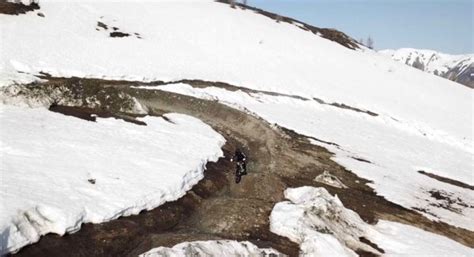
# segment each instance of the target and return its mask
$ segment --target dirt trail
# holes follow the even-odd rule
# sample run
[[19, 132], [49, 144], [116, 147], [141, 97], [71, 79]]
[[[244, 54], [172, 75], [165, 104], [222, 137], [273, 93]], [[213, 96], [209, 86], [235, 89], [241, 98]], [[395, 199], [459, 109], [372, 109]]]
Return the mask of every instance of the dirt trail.
[[[170, 246], [185, 241], [194, 240], [223, 239], [249, 240], [262, 247], [272, 247], [291, 256], [298, 256], [298, 246], [287, 239], [269, 232], [269, 215], [275, 203], [283, 200], [283, 191], [287, 188], [307, 185], [326, 188], [332, 194], [336, 193], [346, 207], [355, 211], [367, 222], [374, 223], [380, 218], [413, 225], [432, 232], [443, 235], [474, 248], [474, 233], [442, 223], [433, 222], [419, 214], [392, 203], [377, 195], [366, 185], [368, 181], [358, 177], [330, 159], [332, 154], [324, 148], [311, 144], [307, 138], [286, 129], [274, 126], [263, 120], [215, 101], [202, 100], [168, 92], [131, 88], [129, 83], [96, 81], [98, 88], [105, 87], [125, 93], [136, 98], [139, 102], [147, 107], [150, 115], [161, 115], [168, 112], [176, 112], [191, 115], [205, 121], [228, 140], [224, 148], [225, 156], [216, 163], [208, 163], [205, 178], [182, 198], [175, 202], [169, 203], [151, 211], [101, 224], [86, 224], [76, 233], [62, 237], [51, 235], [43, 237], [39, 243], [26, 247], [19, 252], [16, 256], [63, 256], [66, 251], [69, 256], [135, 256], [157, 246]], [[229, 161], [231, 153], [238, 147], [242, 148], [249, 158], [248, 169], [249, 173], [237, 186], [233, 181], [233, 173], [234, 165]], [[328, 171], [339, 178], [349, 188], [343, 189], [331, 187], [312, 180], [324, 171]], [[369, 256], [369, 254], [359, 250], [359, 254]], [[77, 87], [77, 84], [71, 83], [70, 87]]]

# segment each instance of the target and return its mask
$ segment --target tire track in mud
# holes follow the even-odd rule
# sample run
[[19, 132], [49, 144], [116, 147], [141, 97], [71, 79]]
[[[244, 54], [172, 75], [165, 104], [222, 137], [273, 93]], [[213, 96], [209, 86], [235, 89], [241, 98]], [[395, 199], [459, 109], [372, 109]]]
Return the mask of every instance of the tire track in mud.
[[[183, 197], [176, 201], [165, 204], [153, 210], [99, 224], [85, 224], [78, 232], [61, 237], [56, 235], [45, 235], [38, 243], [24, 248], [16, 256], [63, 256], [66, 251], [71, 256], [135, 256], [152, 248], [160, 246], [172, 246], [183, 241], [221, 239], [248, 240], [261, 247], [271, 247], [291, 256], [298, 256], [298, 245], [269, 231], [269, 215], [275, 203], [283, 200], [283, 191], [289, 187], [309, 186], [324, 187], [332, 194], [336, 194], [347, 208], [354, 210], [368, 223], [376, 223], [379, 218], [412, 225], [450, 238], [471, 247], [474, 247], [474, 233], [439, 222], [434, 222], [417, 213], [390, 202], [376, 194], [371, 188], [366, 185], [369, 181], [357, 176], [331, 160], [332, 154], [324, 148], [310, 143], [307, 138], [292, 131], [271, 124], [257, 117], [214, 101], [200, 99], [168, 92], [129, 87], [138, 83], [89, 80], [86, 84], [90, 86], [95, 83], [98, 88], [104, 87], [111, 88], [131, 96], [148, 109], [150, 115], [160, 116], [165, 113], [172, 112], [182, 113], [196, 117], [208, 124], [225, 137], [227, 142], [223, 149], [226, 156], [215, 163], [208, 163], [204, 178]], [[249, 158], [248, 167], [249, 174], [245, 176], [240, 184], [236, 185], [233, 177], [234, 166], [229, 160], [231, 155], [236, 148], [242, 148]], [[339, 178], [348, 188], [342, 189], [331, 187], [312, 180], [326, 170]], [[57, 79], [52, 87], [67, 84], [71, 87], [79, 86], [66, 80]], [[369, 256], [369, 253], [358, 251], [359, 254]], [[82, 90], [93, 94], [94, 90]]]

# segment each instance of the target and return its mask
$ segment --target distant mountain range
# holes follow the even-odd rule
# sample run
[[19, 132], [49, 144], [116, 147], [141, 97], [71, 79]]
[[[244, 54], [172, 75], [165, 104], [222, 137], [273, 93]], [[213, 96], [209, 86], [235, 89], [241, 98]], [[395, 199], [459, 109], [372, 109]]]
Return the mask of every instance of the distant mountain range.
[[431, 50], [405, 48], [395, 50], [382, 50], [378, 52], [391, 57], [394, 60], [401, 62], [416, 68], [448, 79], [454, 81], [474, 89], [474, 82], [473, 78], [474, 70], [474, 54], [454, 55], [446, 54]]

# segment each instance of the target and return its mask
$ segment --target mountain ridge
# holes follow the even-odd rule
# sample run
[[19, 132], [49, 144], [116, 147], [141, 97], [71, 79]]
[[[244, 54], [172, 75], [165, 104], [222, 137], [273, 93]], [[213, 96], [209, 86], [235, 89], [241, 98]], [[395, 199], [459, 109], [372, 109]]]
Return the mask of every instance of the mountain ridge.
[[380, 53], [390, 57], [394, 60], [408, 65], [421, 70], [459, 83], [471, 88], [474, 88], [474, 82], [471, 77], [474, 72], [474, 54], [470, 54], [454, 55], [442, 53], [434, 50], [425, 49], [401, 48], [396, 50], [390, 49], [378, 51]]

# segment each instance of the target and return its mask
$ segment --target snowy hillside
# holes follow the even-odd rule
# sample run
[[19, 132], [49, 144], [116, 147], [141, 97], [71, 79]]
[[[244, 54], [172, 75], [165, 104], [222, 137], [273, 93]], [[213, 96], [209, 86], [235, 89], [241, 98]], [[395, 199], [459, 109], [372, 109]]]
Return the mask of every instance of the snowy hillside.
[[[199, 79], [225, 82], [257, 89], [318, 98], [328, 102], [337, 102], [391, 116], [396, 119], [437, 138], [453, 144], [467, 146], [472, 144], [471, 125], [464, 122], [472, 117], [469, 112], [457, 112], [470, 109], [471, 95], [465, 88], [445, 88], [451, 83], [441, 79], [413, 71], [409, 68], [389, 61], [377, 54], [365, 53], [350, 50], [328, 40], [318, 37], [291, 24], [279, 23], [250, 11], [229, 8], [224, 4], [196, 0], [189, 2], [159, 1], [145, 4], [128, 2], [109, 4], [100, 1], [94, 4], [83, 4], [75, 2], [66, 4], [53, 1], [43, 1], [40, 9], [46, 17], [40, 17], [32, 13], [15, 17], [1, 15], [2, 43], [2, 73], [17, 71], [28, 74], [48, 73], [53, 76], [70, 76], [150, 81], [157, 80]], [[110, 37], [108, 32], [100, 28], [99, 21], [131, 35], [123, 38]], [[31, 42], [30, 37], [40, 37], [39, 41]], [[185, 17], [187, 22], [172, 22]], [[135, 37], [133, 33], [138, 33], [142, 38]], [[201, 28], [213, 28], [205, 32]], [[428, 90], [431, 97], [425, 97]], [[197, 13], [207, 13], [203, 17]], [[439, 102], [447, 103], [440, 107]], [[16, 32], [22, 27], [21, 33]]]
[[474, 73], [474, 54], [456, 55], [451, 55], [438, 52], [431, 50], [427, 50], [406, 48], [395, 50], [382, 50], [378, 52], [390, 57], [394, 60], [408, 65], [429, 73], [440, 76], [467, 86], [473, 88], [474, 88], [474, 79], [472, 74]]
[[[296, 22], [280, 22], [255, 11], [208, 0], [89, 2], [42, 0], [39, 8], [20, 15], [0, 15], [1, 50], [0, 69], [1, 197], [0, 224], [3, 252], [14, 251], [50, 232], [61, 234], [78, 230], [83, 222], [102, 222], [156, 207], [180, 197], [202, 178], [203, 168], [207, 161], [216, 161], [223, 153], [224, 135], [244, 140], [233, 140], [254, 151], [250, 153], [255, 180], [272, 178], [273, 184], [261, 183], [252, 187], [230, 187], [227, 193], [215, 196], [216, 202], [228, 200], [238, 190], [277, 190], [302, 181], [348, 195], [352, 192], [374, 195], [412, 216], [404, 220], [401, 214], [384, 213], [384, 208], [374, 210], [372, 226], [322, 188], [300, 189], [315, 197], [304, 198], [297, 189], [285, 191], [286, 202], [276, 204], [270, 219], [272, 231], [298, 244], [301, 255], [324, 256], [330, 253], [354, 257], [358, 250], [391, 256], [413, 253], [426, 253], [429, 240], [437, 241], [432, 252], [447, 253], [451, 251], [467, 256], [472, 253], [474, 227], [473, 164], [473, 91], [451, 81], [419, 71], [374, 52], [354, 50], [309, 31]], [[98, 117], [95, 123], [47, 111], [47, 107], [57, 104], [113, 112], [112, 117], [128, 114], [146, 127], [117, 119]], [[152, 256], [158, 251], [175, 252], [178, 257], [187, 249], [199, 251], [208, 247], [228, 251], [249, 247], [250, 254], [266, 251], [259, 246], [231, 241], [223, 245], [212, 242], [184, 243], [171, 248], [160, 248], [144, 255]], [[307, 148], [295, 150], [302, 140], [293, 135], [291, 147], [285, 148], [282, 142], [266, 139], [265, 125], [277, 135], [282, 127], [335, 154], [329, 157], [322, 150], [313, 156]], [[448, 64], [455, 63], [425, 56], [406, 58], [403, 62], [422, 62], [429, 71], [449, 73]], [[103, 90], [96, 98], [96, 81], [117, 80], [101, 86], [106, 89], [113, 88], [139, 109], [115, 107], [116, 99]], [[199, 232], [221, 237], [236, 224], [245, 222], [218, 222], [218, 217], [212, 217], [211, 229]], [[240, 193], [236, 202], [262, 197], [262, 203], [250, 205], [252, 212], [270, 201], [277, 202], [281, 189], [264, 196]], [[327, 175], [330, 168], [339, 172], [340, 183], [330, 183], [313, 177], [298, 181], [295, 177], [317, 171]], [[271, 155], [277, 153], [285, 157], [292, 156], [294, 151], [304, 157], [277, 167]], [[337, 213], [358, 225], [352, 231], [346, 230], [331, 214]], [[261, 231], [246, 231], [231, 238], [257, 237]], [[269, 150], [268, 165], [253, 152]], [[228, 107], [241, 111], [237, 127]], [[318, 206], [317, 217], [303, 215], [302, 210], [314, 211]], [[366, 243], [360, 238], [369, 238], [385, 251]], [[179, 104], [189, 98], [202, 105]], [[300, 171], [289, 169], [300, 162], [304, 164]], [[467, 70], [467, 62], [459, 62], [462, 73]], [[211, 123], [220, 116], [225, 116], [224, 122]], [[360, 181], [367, 181], [367, 188], [359, 189]], [[358, 179], [348, 180], [345, 176], [353, 173]], [[312, 222], [325, 227], [322, 234]], [[189, 116], [203, 114], [203, 121]], [[167, 94], [171, 99], [154, 99]], [[260, 138], [265, 142], [260, 146], [255, 142]], [[95, 78], [84, 82], [76, 78]], [[334, 169], [330, 161], [342, 166]], [[263, 135], [245, 135], [255, 131]]]

